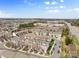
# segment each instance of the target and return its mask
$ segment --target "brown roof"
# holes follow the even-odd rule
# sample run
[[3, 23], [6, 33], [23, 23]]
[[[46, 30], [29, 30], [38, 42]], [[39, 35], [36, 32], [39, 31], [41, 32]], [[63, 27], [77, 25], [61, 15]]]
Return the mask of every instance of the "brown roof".
[[76, 49], [75, 45], [69, 44], [68, 46], [68, 50], [72, 51], [76, 51]]
[[71, 44], [70, 43], [67, 47], [66, 45], [66, 49], [70, 52], [69, 53], [71, 56], [72, 57], [77, 55], [76, 50], [76, 49], [75, 45]]

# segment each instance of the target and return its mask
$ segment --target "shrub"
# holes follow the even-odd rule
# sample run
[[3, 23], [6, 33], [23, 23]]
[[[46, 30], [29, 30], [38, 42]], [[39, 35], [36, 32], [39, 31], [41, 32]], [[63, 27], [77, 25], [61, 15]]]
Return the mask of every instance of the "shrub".
[[34, 23], [30, 23], [26, 24], [20, 24], [18, 28], [20, 29], [23, 28], [27, 28], [34, 27]]
[[67, 36], [65, 40], [65, 43], [66, 45], [73, 44], [73, 39]]

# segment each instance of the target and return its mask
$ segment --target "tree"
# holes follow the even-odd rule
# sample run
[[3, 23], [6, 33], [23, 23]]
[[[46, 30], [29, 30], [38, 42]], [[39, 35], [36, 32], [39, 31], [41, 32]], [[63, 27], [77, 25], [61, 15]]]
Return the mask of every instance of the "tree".
[[69, 35], [69, 28], [64, 28], [62, 32], [62, 36], [66, 36]]
[[66, 45], [73, 44], [73, 39], [71, 39], [71, 38], [67, 36], [65, 40], [65, 43]]
[[25, 28], [34, 27], [34, 23], [30, 23], [26, 24], [20, 24], [18, 28], [21, 29], [21, 28]]

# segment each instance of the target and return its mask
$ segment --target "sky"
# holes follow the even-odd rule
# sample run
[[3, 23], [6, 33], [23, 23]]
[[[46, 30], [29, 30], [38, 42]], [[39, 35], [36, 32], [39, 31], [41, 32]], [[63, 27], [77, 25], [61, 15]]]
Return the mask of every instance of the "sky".
[[0, 18], [12, 18], [10, 17], [15, 18], [55, 18], [59, 19], [60, 18], [67, 19], [71, 19], [75, 18], [78, 19], [79, 17], [79, 0], [0, 0]]

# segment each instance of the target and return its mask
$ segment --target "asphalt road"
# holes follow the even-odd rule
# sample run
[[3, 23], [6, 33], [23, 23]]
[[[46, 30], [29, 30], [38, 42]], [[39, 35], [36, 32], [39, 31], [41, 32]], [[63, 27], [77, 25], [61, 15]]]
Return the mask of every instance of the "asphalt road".
[[22, 53], [22, 52], [15, 51], [4, 49], [0, 49], [0, 57], [3, 58], [44, 58], [39, 56], [38, 56], [26, 53]]
[[57, 40], [56, 41], [53, 52], [52, 58], [60, 58], [60, 56], [58, 52], [60, 50], [59, 45], [60, 47], [60, 42], [61, 41]]
[[70, 32], [71, 34], [76, 36], [76, 37], [79, 42], [79, 31], [78, 27], [74, 26], [71, 26], [71, 24], [66, 22], [65, 22], [68, 26], [70, 30]]
[[60, 52], [59, 54], [60, 48], [60, 38], [58, 36], [55, 40], [55, 45], [53, 50], [52, 48], [53, 54], [51, 57], [52, 58], [60, 58]]

